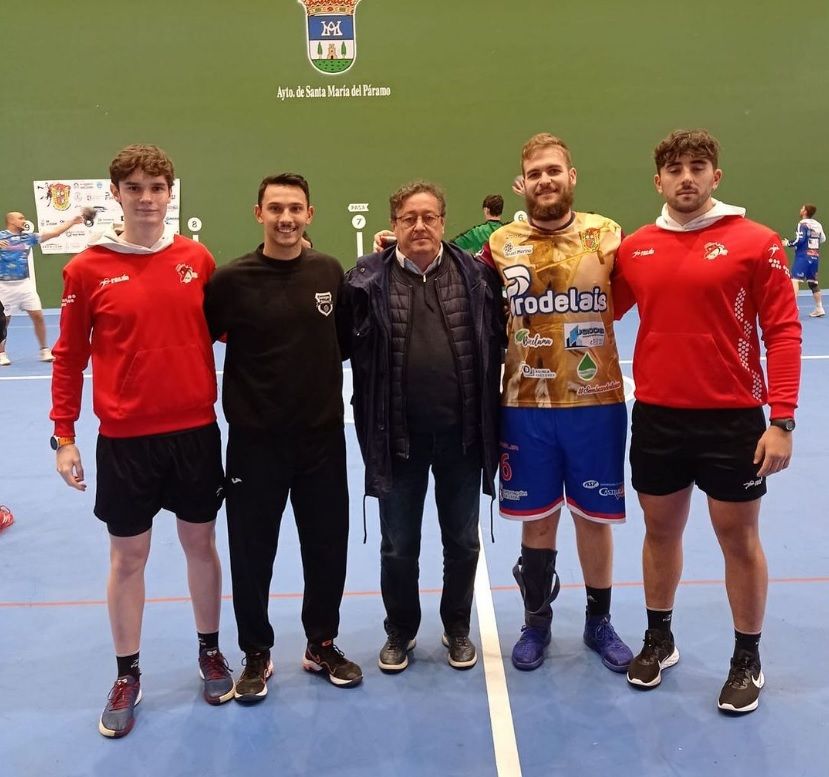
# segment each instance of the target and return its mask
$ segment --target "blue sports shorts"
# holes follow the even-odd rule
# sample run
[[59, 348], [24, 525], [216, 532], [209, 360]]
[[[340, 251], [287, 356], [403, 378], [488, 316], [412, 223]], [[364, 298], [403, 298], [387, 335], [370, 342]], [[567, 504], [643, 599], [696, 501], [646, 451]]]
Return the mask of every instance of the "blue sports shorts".
[[545, 408], [501, 408], [499, 511], [503, 517], [523, 521], [541, 519], [555, 512], [566, 502], [571, 513], [593, 521], [605, 523], [623, 523], [625, 518], [624, 463], [627, 427], [627, 408], [623, 402], [609, 405], [549, 409]]

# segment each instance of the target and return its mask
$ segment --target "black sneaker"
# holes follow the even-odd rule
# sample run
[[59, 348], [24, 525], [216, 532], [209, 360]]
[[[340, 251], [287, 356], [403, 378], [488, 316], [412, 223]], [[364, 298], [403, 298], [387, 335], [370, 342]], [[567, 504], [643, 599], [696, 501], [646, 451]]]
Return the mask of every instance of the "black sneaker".
[[760, 691], [764, 684], [764, 677], [758, 656], [743, 650], [739, 650], [731, 660], [731, 666], [729, 674], [720, 694], [717, 707], [722, 711], [729, 713], [747, 713], [753, 711], [758, 707]]
[[320, 644], [308, 643], [302, 663], [304, 670], [312, 672], [321, 672], [326, 674], [329, 681], [339, 687], [353, 687], [361, 683], [363, 678], [361, 668], [355, 663], [347, 659], [339, 648], [330, 639], [328, 641]]
[[135, 708], [141, 700], [142, 696], [140, 681], [132, 675], [128, 675], [117, 678], [108, 696], [107, 703], [99, 721], [99, 731], [102, 735], [113, 738], [119, 738], [127, 735], [133, 728], [135, 721]]
[[474, 645], [467, 636], [454, 636], [448, 637], [445, 633], [442, 637], [442, 644], [449, 648], [448, 662], [451, 666], [457, 669], [468, 669], [475, 665], [477, 661], [477, 653]]
[[239, 679], [235, 684], [234, 695], [237, 702], [244, 704], [251, 704], [260, 702], [265, 698], [268, 692], [267, 681], [272, 675], [274, 670], [269, 651], [246, 653], [243, 663], [244, 668]]
[[200, 675], [203, 681], [203, 694], [206, 701], [212, 705], [219, 705], [228, 701], [235, 696], [234, 682], [227, 661], [217, 647], [206, 650], [200, 650], [199, 655], [199, 665]]
[[414, 638], [405, 642], [398, 634], [390, 634], [382, 648], [379, 654], [378, 665], [381, 670], [387, 673], [395, 673], [400, 672], [406, 669], [408, 665], [408, 654], [416, 645], [416, 641]]
[[672, 633], [654, 629], [648, 629], [645, 633], [643, 649], [631, 662], [627, 672], [627, 679], [629, 683], [637, 687], [648, 689], [660, 685], [662, 670], [672, 666], [679, 661], [679, 652], [675, 645]]

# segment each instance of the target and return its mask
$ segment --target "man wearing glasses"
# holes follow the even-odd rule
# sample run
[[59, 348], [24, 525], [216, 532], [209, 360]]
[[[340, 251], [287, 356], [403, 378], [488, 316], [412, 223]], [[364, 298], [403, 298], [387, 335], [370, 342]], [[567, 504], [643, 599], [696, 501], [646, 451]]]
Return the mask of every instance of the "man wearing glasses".
[[390, 197], [391, 224], [395, 240], [391, 246], [361, 258], [347, 275], [341, 308], [345, 355], [350, 355], [353, 373], [355, 425], [365, 465], [365, 494], [378, 497], [381, 529], [381, 589], [386, 610], [385, 627], [387, 638], [379, 654], [379, 669], [392, 674], [406, 669], [421, 619], [418, 585], [422, 516], [430, 469], [435, 481], [435, 498], [443, 545], [443, 590], [440, 607], [449, 664], [456, 669], [471, 668], [478, 658], [469, 634], [474, 582], [479, 551], [478, 519], [482, 478], [484, 492], [492, 497], [497, 459], [497, 422], [502, 332], [500, 283], [494, 271], [454, 245], [444, 242], [445, 198], [436, 185], [419, 180], [402, 187]]

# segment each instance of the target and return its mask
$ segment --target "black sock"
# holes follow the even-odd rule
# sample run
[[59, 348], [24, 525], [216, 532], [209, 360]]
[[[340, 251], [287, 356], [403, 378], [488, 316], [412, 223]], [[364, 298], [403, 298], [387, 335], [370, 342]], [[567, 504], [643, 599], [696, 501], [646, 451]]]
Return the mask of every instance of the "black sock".
[[659, 610], [647, 609], [648, 630], [657, 630], [667, 632], [671, 632], [673, 610]]
[[218, 643], [219, 631], [209, 633], [203, 633], [197, 632], [200, 652], [210, 650], [218, 650]]
[[522, 545], [521, 550], [521, 569], [525, 590], [525, 610], [535, 612], [540, 608], [551, 592], [552, 578], [557, 554], [557, 550], [530, 548]]
[[140, 679], [139, 656], [139, 652], [126, 656], [116, 656], [118, 677], [122, 677], [130, 675], [136, 679]]
[[611, 596], [612, 588], [595, 588], [585, 585], [587, 598], [587, 612], [588, 616], [605, 616], [610, 614]]
[[751, 634], [743, 633], [735, 630], [735, 643], [734, 656], [739, 651], [746, 651], [759, 659], [759, 646], [761, 633]]

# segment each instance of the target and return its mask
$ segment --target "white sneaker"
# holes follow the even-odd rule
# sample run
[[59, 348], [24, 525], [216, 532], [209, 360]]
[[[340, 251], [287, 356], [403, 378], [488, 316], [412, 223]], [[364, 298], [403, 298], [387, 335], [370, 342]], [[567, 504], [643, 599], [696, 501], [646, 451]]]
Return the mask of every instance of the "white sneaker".
[[54, 357], [49, 347], [40, 349], [40, 361], [45, 362], [54, 362]]
[[11, 361], [8, 357], [5, 351], [0, 352], [0, 366], [7, 366], [11, 365]]
[[825, 315], [825, 310], [821, 307], [822, 308], [817, 308], [811, 312], [810, 311], [809, 317], [824, 317]]

